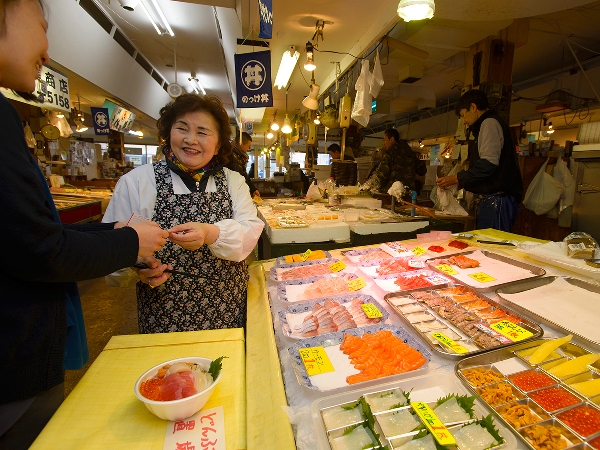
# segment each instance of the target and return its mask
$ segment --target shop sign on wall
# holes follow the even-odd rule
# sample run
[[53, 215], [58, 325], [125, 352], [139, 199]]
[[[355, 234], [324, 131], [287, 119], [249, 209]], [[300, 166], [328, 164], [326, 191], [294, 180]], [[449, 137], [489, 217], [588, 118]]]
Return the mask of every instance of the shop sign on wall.
[[235, 55], [236, 86], [237, 90], [237, 102], [236, 106], [239, 108], [254, 108], [273, 107], [271, 76], [271, 51], [261, 51]]
[[43, 65], [40, 76], [36, 81], [34, 94], [39, 98], [40, 102], [26, 100], [19, 96], [14, 94], [12, 90], [0, 87], [0, 91], [5, 97], [35, 106], [51, 110], [58, 110], [66, 112], [70, 112], [71, 109], [68, 77], [60, 72], [50, 67]]
[[114, 109], [110, 121], [110, 129], [121, 132], [128, 131], [132, 126], [136, 116], [136, 114], [124, 108], [117, 105]]
[[96, 135], [106, 135], [110, 134], [109, 121], [109, 113], [107, 108], [101, 108], [91, 107], [92, 119], [93, 119], [94, 129]]
[[272, 0], [259, 0], [258, 3], [259, 8], [260, 26], [259, 38], [268, 39], [272, 39], [273, 13], [272, 4]]

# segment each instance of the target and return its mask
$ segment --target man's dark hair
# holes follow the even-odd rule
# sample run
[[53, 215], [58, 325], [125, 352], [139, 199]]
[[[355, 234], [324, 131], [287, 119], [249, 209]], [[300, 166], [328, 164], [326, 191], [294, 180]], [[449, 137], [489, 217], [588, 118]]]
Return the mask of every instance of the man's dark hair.
[[199, 112], [203, 112], [211, 116], [217, 127], [219, 139], [219, 146], [218, 153], [213, 158], [223, 165], [227, 162], [232, 151], [232, 147], [229, 141], [231, 136], [231, 130], [229, 117], [221, 101], [217, 96], [211, 95], [202, 96], [190, 93], [181, 95], [160, 110], [160, 116], [157, 121], [158, 139], [161, 150], [170, 148], [170, 137], [171, 129], [176, 120], [188, 113]]
[[489, 102], [487, 96], [483, 91], [476, 89], [472, 89], [461, 96], [456, 105], [455, 111], [456, 115], [460, 117], [460, 112], [462, 109], [469, 110], [471, 105], [471, 104], [475, 104], [478, 110], [483, 111], [487, 110], [489, 107]]
[[335, 143], [333, 143], [328, 147], [327, 152], [340, 152], [341, 154], [341, 148], [339, 144]]
[[400, 141], [400, 138], [398, 130], [394, 128], [387, 128], [384, 133], [388, 138], [388, 139], [393, 137], [396, 143]]
[[242, 132], [242, 143], [245, 144], [249, 142], [252, 142], [252, 138], [250, 134], [246, 132]]

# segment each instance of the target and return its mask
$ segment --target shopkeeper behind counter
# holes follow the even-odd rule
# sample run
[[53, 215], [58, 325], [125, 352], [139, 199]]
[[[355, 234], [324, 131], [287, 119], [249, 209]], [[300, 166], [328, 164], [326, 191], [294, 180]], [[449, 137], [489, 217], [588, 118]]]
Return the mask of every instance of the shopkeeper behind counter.
[[[223, 167], [231, 152], [229, 118], [218, 97], [184, 94], [161, 109], [157, 125], [161, 149], [167, 158], [152, 164], [148, 164], [137, 168], [119, 180], [103, 220], [127, 220], [133, 212], [151, 219], [170, 232], [168, 243], [152, 258], [146, 258], [145, 262], [151, 268], [138, 270], [140, 280], [137, 284], [139, 332], [152, 333], [244, 327], [246, 318], [247, 285], [249, 277], [245, 259], [255, 247], [264, 225], [258, 217], [244, 178], [238, 173]], [[195, 276], [172, 275], [164, 270], [169, 267]]]

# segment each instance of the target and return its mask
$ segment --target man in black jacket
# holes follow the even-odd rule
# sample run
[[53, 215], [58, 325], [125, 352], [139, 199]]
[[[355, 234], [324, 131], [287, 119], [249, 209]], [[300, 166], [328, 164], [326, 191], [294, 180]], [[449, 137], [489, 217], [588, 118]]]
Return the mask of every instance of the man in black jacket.
[[469, 169], [461, 171], [454, 175], [438, 178], [437, 185], [441, 188], [447, 188], [456, 184], [475, 194], [478, 199], [476, 225], [478, 229], [491, 228], [510, 232], [519, 212], [519, 208], [523, 187], [514, 146], [508, 125], [489, 107], [487, 96], [481, 90], [472, 90], [467, 92], [459, 99], [455, 111], [475, 137], [475, 151], [469, 154]]
[[260, 193], [251, 180], [249, 175], [246, 171], [246, 166], [249, 158], [247, 154], [252, 144], [252, 139], [249, 133], [245, 132], [242, 132], [242, 140], [240, 145], [238, 138], [233, 144], [232, 149], [231, 159], [226, 165], [227, 169], [233, 170], [241, 174], [245, 179], [250, 191], [252, 197], [256, 196], [260, 197]]
[[344, 157], [344, 161], [340, 161], [341, 155], [341, 148], [338, 144], [334, 143], [328, 147], [327, 151], [332, 159], [330, 177], [334, 179], [338, 186], [355, 186], [357, 181], [357, 164], [352, 156], [345, 154]]

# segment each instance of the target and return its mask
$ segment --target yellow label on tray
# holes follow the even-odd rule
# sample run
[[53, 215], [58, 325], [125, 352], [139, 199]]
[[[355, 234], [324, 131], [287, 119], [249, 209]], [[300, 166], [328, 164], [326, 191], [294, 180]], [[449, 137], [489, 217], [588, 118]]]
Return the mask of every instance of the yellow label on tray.
[[440, 332], [434, 332], [430, 335], [441, 343], [457, 353], [460, 354], [468, 353], [467, 349], [454, 341], [444, 334]]
[[341, 261], [337, 261], [337, 262], [330, 265], [329, 266], [330, 270], [333, 272], [338, 272], [342, 270], [346, 267], [345, 263]]
[[352, 280], [348, 282], [348, 285], [349, 291], [354, 291], [359, 290], [366, 286], [366, 284], [365, 280], [361, 277]]
[[443, 424], [430, 407], [424, 402], [411, 402], [411, 407], [413, 408], [424, 424], [441, 446], [456, 445], [456, 441], [447, 428]]
[[306, 261], [311, 254], [313, 252], [309, 249], [307, 249], [304, 253], [300, 255], [301, 259], [304, 261]]
[[381, 312], [374, 304], [370, 303], [363, 303], [361, 306], [363, 310], [368, 318], [378, 318], [384, 316]]
[[507, 320], [502, 320], [489, 326], [501, 334], [514, 342], [520, 341], [528, 338], [534, 335], [527, 330]]
[[303, 348], [299, 349], [299, 353], [303, 363], [309, 376], [316, 375], [323, 373], [336, 371], [322, 345], [317, 347]]
[[427, 250], [419, 246], [416, 246], [411, 252], [417, 256], [419, 256], [425, 253]]
[[459, 272], [447, 264], [440, 264], [442, 265], [435, 266], [435, 268], [449, 275], [455, 275], [459, 273]]
[[469, 276], [479, 282], [484, 283], [489, 282], [497, 280], [496, 279], [482, 272], [478, 272], [478, 273], [469, 274]]

